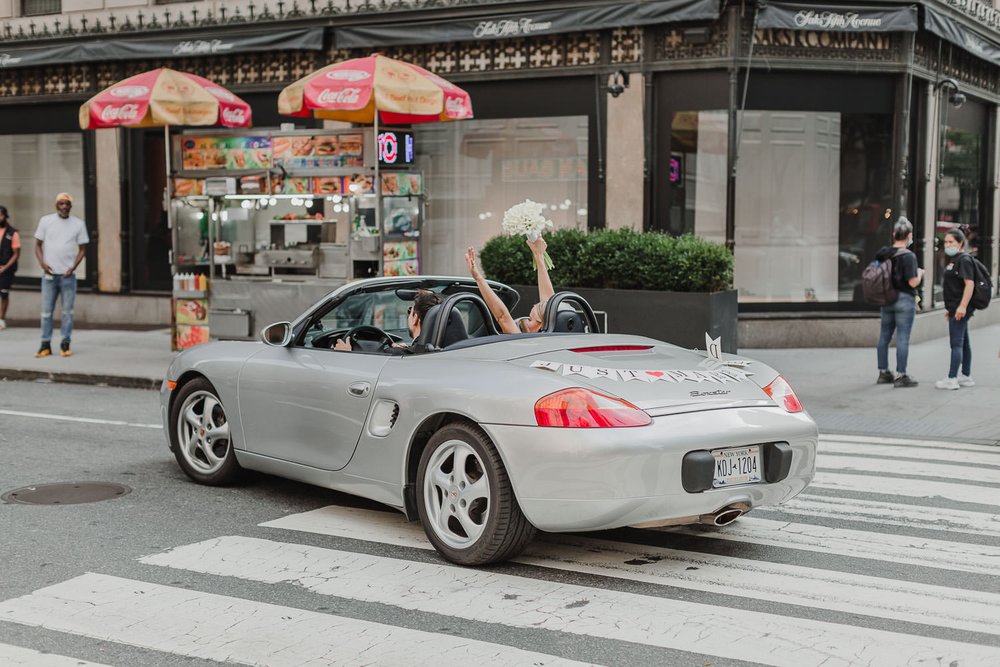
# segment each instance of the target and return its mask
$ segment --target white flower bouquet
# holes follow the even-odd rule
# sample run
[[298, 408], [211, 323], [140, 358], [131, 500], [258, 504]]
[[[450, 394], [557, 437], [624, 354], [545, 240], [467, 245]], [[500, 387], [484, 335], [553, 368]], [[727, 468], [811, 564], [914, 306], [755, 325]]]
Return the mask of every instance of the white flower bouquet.
[[[553, 227], [553, 223], [544, 217], [543, 212], [546, 208], [544, 204], [534, 202], [529, 199], [508, 209], [504, 214], [502, 225], [503, 230], [509, 235], [524, 235], [528, 241], [536, 241], [546, 229]], [[544, 254], [544, 261], [547, 269], [552, 269], [554, 265], [546, 250]]]

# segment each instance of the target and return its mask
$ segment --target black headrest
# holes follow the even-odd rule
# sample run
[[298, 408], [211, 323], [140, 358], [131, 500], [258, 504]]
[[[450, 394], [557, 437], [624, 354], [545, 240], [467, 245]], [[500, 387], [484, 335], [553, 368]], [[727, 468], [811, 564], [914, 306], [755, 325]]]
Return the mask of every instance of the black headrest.
[[[422, 319], [420, 335], [414, 341], [414, 346], [425, 346], [433, 340], [434, 332], [438, 327], [438, 322], [444, 309], [444, 304], [438, 304], [431, 307]], [[450, 315], [440, 345], [441, 349], [453, 343], [469, 338], [460, 313], [456, 310], [450, 308]]]
[[570, 310], [556, 312], [554, 327], [552, 331], [557, 332], [580, 333], [584, 333], [584, 325], [582, 317], [576, 311]]
[[420, 333], [413, 342], [414, 346], [421, 345], [426, 345], [431, 338], [442, 309], [442, 305], [438, 304], [431, 307], [425, 314], [421, 321], [421, 328]]

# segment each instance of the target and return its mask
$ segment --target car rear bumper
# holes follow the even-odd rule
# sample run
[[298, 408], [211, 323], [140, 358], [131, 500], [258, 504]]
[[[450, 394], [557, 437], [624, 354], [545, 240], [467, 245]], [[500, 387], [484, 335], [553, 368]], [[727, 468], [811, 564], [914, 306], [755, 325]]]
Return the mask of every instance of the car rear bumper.
[[[778, 408], [741, 408], [656, 417], [650, 426], [614, 429], [567, 429], [483, 424], [503, 456], [520, 508], [538, 529], [555, 532], [593, 530], [698, 517], [740, 502], [751, 507], [780, 504], [800, 493], [814, 476], [818, 434], [816, 424], [806, 413], [790, 414]], [[782, 480], [688, 493], [683, 487], [682, 472], [684, 456], [691, 452], [774, 442], [788, 443], [792, 453], [787, 475]]]

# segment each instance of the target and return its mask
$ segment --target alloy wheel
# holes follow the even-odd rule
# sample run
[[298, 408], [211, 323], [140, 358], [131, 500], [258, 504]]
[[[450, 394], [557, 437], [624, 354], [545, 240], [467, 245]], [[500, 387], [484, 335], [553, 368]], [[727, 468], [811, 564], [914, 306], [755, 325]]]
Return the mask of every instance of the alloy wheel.
[[459, 549], [475, 544], [483, 534], [490, 513], [490, 483], [482, 459], [470, 445], [459, 440], [448, 440], [437, 447], [429, 460], [423, 484], [423, 502], [432, 530], [448, 546]]
[[176, 426], [177, 440], [181, 454], [189, 465], [198, 472], [208, 475], [215, 473], [225, 464], [230, 445], [230, 432], [226, 413], [217, 396], [207, 391], [195, 391], [186, 398], [178, 413]]

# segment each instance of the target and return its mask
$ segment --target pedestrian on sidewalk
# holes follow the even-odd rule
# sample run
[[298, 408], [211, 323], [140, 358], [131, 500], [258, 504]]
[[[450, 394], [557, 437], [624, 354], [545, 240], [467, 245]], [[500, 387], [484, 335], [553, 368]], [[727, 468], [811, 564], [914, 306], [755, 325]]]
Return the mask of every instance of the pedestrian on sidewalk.
[[946, 314], [949, 324], [951, 359], [948, 376], [936, 382], [937, 389], [954, 390], [962, 386], [973, 386], [975, 383], [971, 377], [971, 363], [972, 357], [970, 339], [968, 331], [968, 323], [975, 310], [969, 306], [974, 289], [976, 272], [972, 257], [966, 250], [966, 237], [959, 229], [946, 231], [944, 238], [944, 251], [949, 259], [943, 275], [943, 294]]
[[35, 233], [35, 255], [44, 272], [42, 282], [41, 345], [35, 357], [45, 357], [51, 355], [51, 341], [53, 330], [53, 317], [56, 300], [61, 297], [61, 339], [60, 355], [66, 357], [72, 354], [70, 349], [73, 324], [73, 312], [77, 290], [77, 281], [74, 272], [85, 255], [85, 247], [89, 240], [85, 224], [81, 219], [70, 214], [73, 202], [72, 196], [64, 191], [56, 196], [56, 213], [41, 217]]
[[[895, 302], [881, 306], [880, 311], [881, 330], [877, 346], [878, 384], [892, 384], [896, 387], [914, 387], [919, 384], [907, 372], [909, 342], [916, 311], [917, 288], [923, 279], [924, 269], [918, 267], [917, 257], [909, 248], [913, 241], [913, 226], [905, 217], [900, 217], [893, 227], [893, 245], [881, 248], [876, 255], [878, 261], [892, 261], [893, 286], [898, 290], [899, 295]], [[896, 340], [896, 375], [889, 371], [888, 350], [894, 332]]]
[[18, 231], [10, 225], [8, 212], [5, 206], [0, 206], [0, 331], [6, 328], [6, 315], [9, 303], [9, 295], [14, 276], [17, 270], [21, 244]]

